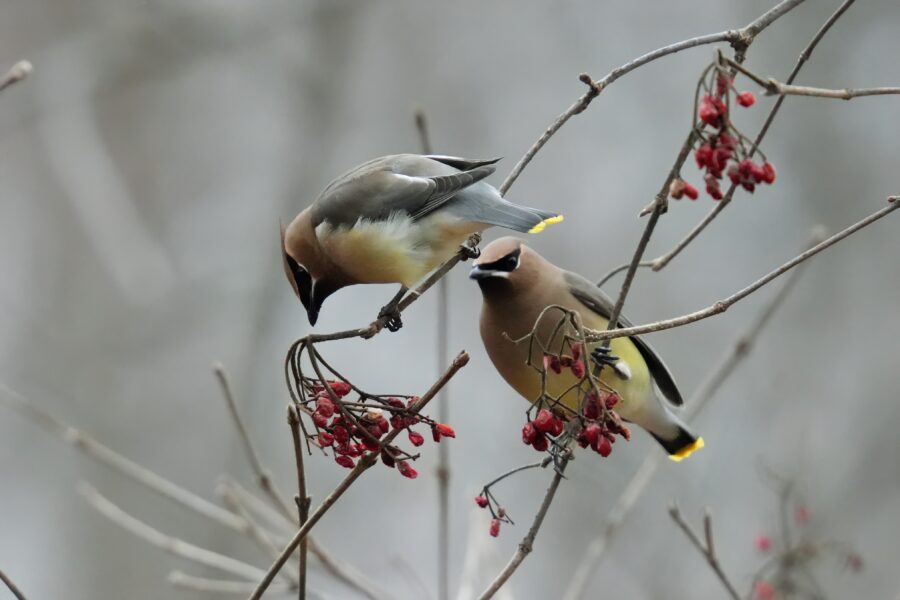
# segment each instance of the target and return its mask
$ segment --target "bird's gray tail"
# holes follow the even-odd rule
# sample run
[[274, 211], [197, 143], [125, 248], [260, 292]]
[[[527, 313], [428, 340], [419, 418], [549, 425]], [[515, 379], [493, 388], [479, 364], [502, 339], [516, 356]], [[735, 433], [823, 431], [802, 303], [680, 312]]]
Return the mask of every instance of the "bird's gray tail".
[[505, 200], [493, 190], [496, 196], [488, 199], [480, 198], [478, 202], [467, 203], [465, 210], [469, 213], [465, 215], [466, 219], [525, 233], [538, 233], [544, 230], [547, 225], [563, 221], [563, 215], [558, 213], [516, 205]]
[[684, 425], [678, 424], [674, 435], [668, 436], [662, 436], [651, 431], [650, 434], [661, 444], [668, 454], [671, 460], [678, 462], [689, 456], [695, 451], [704, 447], [704, 440], [692, 432]]

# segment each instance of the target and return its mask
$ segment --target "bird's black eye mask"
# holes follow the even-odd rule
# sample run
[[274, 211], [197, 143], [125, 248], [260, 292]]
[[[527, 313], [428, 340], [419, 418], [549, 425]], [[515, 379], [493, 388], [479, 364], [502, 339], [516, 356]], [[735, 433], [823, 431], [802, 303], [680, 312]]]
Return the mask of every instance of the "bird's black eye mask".
[[517, 268], [519, 263], [519, 257], [521, 253], [521, 248], [519, 248], [496, 261], [489, 263], [484, 263], [477, 265], [478, 269], [482, 271], [507, 272], [511, 272]]
[[284, 252], [284, 257], [285, 263], [288, 268], [292, 286], [306, 309], [309, 310], [311, 303], [312, 280], [308, 271], [297, 263], [290, 255]]

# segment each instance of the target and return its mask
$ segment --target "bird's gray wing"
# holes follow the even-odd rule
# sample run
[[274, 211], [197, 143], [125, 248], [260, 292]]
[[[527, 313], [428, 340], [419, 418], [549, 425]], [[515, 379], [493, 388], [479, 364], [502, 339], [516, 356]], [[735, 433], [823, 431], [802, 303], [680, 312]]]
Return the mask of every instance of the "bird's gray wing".
[[482, 160], [442, 155], [425, 155], [424, 158], [434, 160], [462, 171], [467, 171], [481, 166], [492, 165], [503, 159], [497, 158]]
[[[650, 373], [659, 389], [665, 398], [675, 406], [683, 405], [683, 399], [671, 373], [663, 361], [647, 342], [639, 337], [635, 336], [629, 338], [636, 346], [647, 364]], [[609, 320], [614, 305], [611, 299], [599, 288], [590, 281], [579, 275], [565, 271], [564, 278], [571, 294], [580, 302], [589, 309]], [[624, 317], [620, 316], [618, 326], [629, 327], [633, 324]]]
[[[443, 157], [439, 160], [417, 155], [394, 155], [370, 161], [346, 173], [331, 183], [313, 205], [313, 225], [326, 221], [334, 225], [353, 225], [358, 219], [385, 220], [395, 213], [402, 212], [407, 214], [414, 220], [418, 220], [432, 213], [461, 191], [493, 173], [492, 161], [473, 161], [452, 157]], [[451, 163], [463, 166], [478, 165], [462, 172]]]

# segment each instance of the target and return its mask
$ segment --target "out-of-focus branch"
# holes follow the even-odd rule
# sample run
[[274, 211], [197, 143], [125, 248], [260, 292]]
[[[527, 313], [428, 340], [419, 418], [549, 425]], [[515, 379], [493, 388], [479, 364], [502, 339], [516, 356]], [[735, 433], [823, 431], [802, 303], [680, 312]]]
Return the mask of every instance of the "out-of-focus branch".
[[[363, 455], [351, 471], [323, 501], [310, 516], [284, 549], [279, 557], [264, 575], [258, 586], [250, 597], [251, 600], [258, 600], [265, 592], [278, 572], [284, 565], [290, 556], [311, 530], [324, 515], [358, 478], [377, 461], [379, 452], [370, 452]], [[409, 409], [410, 414], [418, 414], [435, 396], [458, 371], [469, 362], [469, 354], [461, 352], [441, 377]], [[402, 430], [396, 428], [391, 431], [380, 441], [381, 447], [389, 445]]]
[[711, 568], [727, 590], [730, 597], [734, 600], [741, 600], [740, 596], [720, 565], [713, 542], [711, 515], [707, 509], [704, 513], [704, 535], [705, 543], [683, 518], [677, 506], [673, 504], [669, 510], [669, 514], [695, 547], [704, 557]]
[[10, 591], [14, 595], [17, 600], [26, 600], [25, 596], [12, 580], [0, 569], [0, 581], [2, 581]]
[[0, 382], [0, 401], [51, 434], [68, 443], [87, 456], [105, 465], [143, 485], [154, 492], [230, 529], [247, 534], [247, 523], [242, 518], [183, 488], [136, 463], [107, 447], [88, 434], [69, 425], [54, 415], [35, 405], [18, 393]]
[[[654, 449], [647, 453], [642, 463], [635, 472], [606, 516], [599, 534], [587, 548], [566, 590], [563, 600], [580, 600], [589, 583], [591, 575], [595, 573], [611, 542], [653, 478], [663, 460], [663, 454]], [[749, 353], [758, 337], [777, 310], [783, 303], [805, 269], [804, 264], [793, 271], [787, 280], [763, 308], [753, 322], [736, 340], [730, 353], [712, 370], [685, 404], [684, 418], [689, 421], [703, 409], [728, 377]], [[813, 245], [824, 239], [825, 233], [820, 228], [816, 228], [809, 245]]]
[[[252, 591], [254, 584], [248, 582], [224, 580], [198, 577], [185, 574], [179, 571], [172, 571], [166, 579], [173, 587], [182, 589], [209, 593], [224, 594], [244, 595]], [[283, 586], [272, 586], [271, 591], [276, 594], [286, 594], [291, 591], [289, 587]]]
[[220, 363], [215, 363], [212, 368], [215, 377], [221, 388], [223, 397], [228, 407], [229, 413], [237, 430], [249, 462], [257, 479], [257, 483], [278, 509], [290, 520], [295, 521], [295, 514], [286, 500], [284, 494], [279, 491], [271, 476], [270, 472], [264, 467], [250, 438], [245, 424], [238, 410], [224, 366]]
[[665, 330], [685, 325], [723, 313], [732, 305], [745, 298], [781, 275], [813, 256], [887, 215], [900, 207], [897, 196], [890, 196], [888, 206], [825, 240], [730, 296], [708, 307], [683, 316], [643, 325], [599, 332], [592, 332], [587, 336], [590, 341], [606, 340], [621, 337], [628, 337]]
[[[449, 444], [439, 444], [436, 477], [438, 488], [437, 534], [438, 556], [438, 569], [437, 594], [438, 600], [449, 600], [449, 549], [450, 545], [449, 508], [449, 485], [450, 477]], [[448, 362], [449, 302], [448, 278], [442, 278], [438, 285], [436, 320], [437, 329], [435, 339], [437, 373], [441, 371]], [[418, 110], [415, 115], [415, 122], [423, 154], [432, 154], [428, 124], [424, 111]], [[448, 397], [446, 389], [438, 406], [438, 420], [442, 423], [450, 422]]]
[[91, 507], [127, 531], [170, 554], [250, 580], [254, 580], [265, 574], [262, 570], [244, 562], [194, 545], [172, 536], [163, 533], [135, 518], [107, 499], [91, 486], [83, 482], [78, 485], [78, 492]]
[[0, 91], [2, 91], [14, 84], [23, 80], [33, 71], [33, 66], [28, 60], [22, 60], [15, 64], [5, 75], [0, 81]]
[[[731, 201], [737, 188], [737, 184], [732, 184], [726, 192], [721, 201], [717, 202], [714, 208], [680, 241], [668, 252], [651, 261], [653, 270], [658, 271], [664, 268], [694, 240], [718, 215]], [[818, 44], [824, 36], [844, 13], [856, 0], [845, 0], [841, 5], [822, 26], [800, 55], [797, 62], [786, 80], [786, 84], [792, 84]], [[754, 142], [753, 153], [758, 148], [774, 120], [787, 96], [780, 95], [769, 113]]]

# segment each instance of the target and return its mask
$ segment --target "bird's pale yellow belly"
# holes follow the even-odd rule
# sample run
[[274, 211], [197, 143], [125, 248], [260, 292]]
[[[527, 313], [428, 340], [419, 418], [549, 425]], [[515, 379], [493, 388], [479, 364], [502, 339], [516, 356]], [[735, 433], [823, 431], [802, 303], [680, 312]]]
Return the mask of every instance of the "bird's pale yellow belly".
[[326, 232], [320, 237], [320, 242], [331, 260], [354, 280], [363, 283], [400, 283], [410, 288], [436, 267], [453, 256], [471, 234], [484, 228], [480, 224], [455, 221], [444, 217], [437, 216], [412, 223], [408, 218], [398, 217], [379, 222], [359, 221], [351, 228], [342, 228]]

